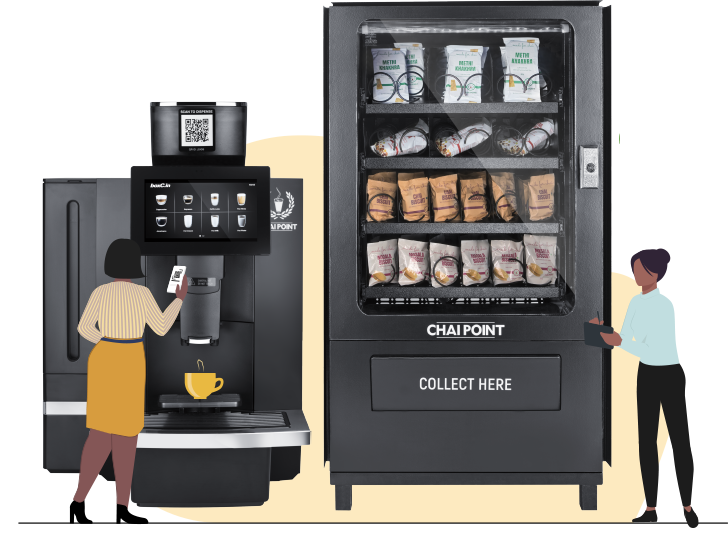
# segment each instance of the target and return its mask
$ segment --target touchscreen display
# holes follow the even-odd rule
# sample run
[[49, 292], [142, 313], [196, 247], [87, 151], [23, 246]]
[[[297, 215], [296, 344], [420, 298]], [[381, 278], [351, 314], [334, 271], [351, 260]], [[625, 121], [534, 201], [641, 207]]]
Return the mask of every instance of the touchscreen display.
[[214, 241], [233, 241], [257, 239], [257, 201], [255, 181], [229, 180], [161, 180], [145, 180], [144, 216], [145, 220], [145, 241], [193, 241], [197, 242]]

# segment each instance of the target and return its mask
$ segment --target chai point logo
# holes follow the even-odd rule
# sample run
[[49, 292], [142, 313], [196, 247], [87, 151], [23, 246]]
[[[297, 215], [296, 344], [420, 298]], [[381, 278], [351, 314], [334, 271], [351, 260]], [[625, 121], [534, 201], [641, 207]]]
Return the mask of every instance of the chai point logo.
[[168, 183], [162, 183], [156, 184], [152, 183], [151, 185], [150, 183], [150, 188], [168, 188], [172, 186]]
[[[292, 231], [297, 229], [297, 223], [276, 223], [272, 220], [282, 220], [287, 218], [292, 214], [295, 203], [293, 195], [288, 191], [285, 192], [285, 200], [283, 197], [279, 189], [276, 187], [277, 195], [273, 200], [275, 210], [271, 210], [271, 231]], [[288, 207], [283, 211], [283, 207], [286, 199], [288, 200]]]
[[438, 338], [470, 338], [477, 339], [501, 337], [503, 334], [503, 329], [506, 325], [499, 325], [492, 322], [439, 322], [428, 326], [427, 331], [428, 335]]

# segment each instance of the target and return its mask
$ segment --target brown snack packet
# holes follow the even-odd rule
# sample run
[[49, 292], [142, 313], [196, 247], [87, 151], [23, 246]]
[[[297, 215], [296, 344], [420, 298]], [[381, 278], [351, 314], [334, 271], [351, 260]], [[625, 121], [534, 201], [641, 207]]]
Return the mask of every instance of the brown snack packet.
[[[366, 213], [367, 221], [376, 221], [380, 222], [394, 219], [395, 213], [395, 203], [397, 186], [397, 182], [396, 172], [380, 172], [369, 176], [367, 184], [367, 209]], [[378, 196], [374, 198], [377, 194], [385, 194], [390, 196]]]
[[417, 222], [430, 221], [429, 202], [429, 192], [428, 181], [423, 172], [418, 172], [414, 173], [401, 173], [398, 175], [399, 185], [402, 201], [402, 212], [406, 221], [415, 221]]
[[555, 175], [551, 174], [536, 175], [531, 177], [528, 184], [528, 194], [527, 198], [529, 215], [530, 220], [535, 221], [542, 220], [553, 216], [554, 210]]
[[512, 220], [517, 214], [517, 203], [515, 181], [515, 177], [513, 173], [509, 172], [491, 172], [493, 198], [495, 205], [495, 209], [503, 220], [507, 222]]
[[460, 179], [461, 187], [461, 194], [463, 206], [463, 220], [466, 222], [475, 222], [484, 219], [487, 215], [485, 189], [485, 181], [482, 177], [470, 178], [464, 178], [464, 176]]
[[435, 222], [443, 222], [448, 221], [457, 222], [461, 221], [460, 210], [457, 188], [457, 174], [451, 174], [438, 177], [430, 178], [430, 184], [431, 196]]

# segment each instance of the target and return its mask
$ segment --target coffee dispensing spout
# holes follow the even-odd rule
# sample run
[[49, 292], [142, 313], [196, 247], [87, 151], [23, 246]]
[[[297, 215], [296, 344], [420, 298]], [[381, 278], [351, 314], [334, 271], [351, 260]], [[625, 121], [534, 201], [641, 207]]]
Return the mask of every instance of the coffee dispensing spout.
[[224, 256], [177, 256], [177, 264], [186, 266], [186, 274], [188, 281], [188, 294], [180, 312], [180, 332], [182, 345], [218, 345], [220, 328], [221, 285], [224, 274]]

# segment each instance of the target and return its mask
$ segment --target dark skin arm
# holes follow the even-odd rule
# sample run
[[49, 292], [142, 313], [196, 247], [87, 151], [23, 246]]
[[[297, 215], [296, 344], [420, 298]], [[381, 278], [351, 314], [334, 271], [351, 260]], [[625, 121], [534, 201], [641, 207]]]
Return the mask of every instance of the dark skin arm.
[[[602, 332], [600, 334], [603, 339], [607, 345], [614, 346], [620, 346], [622, 342], [621, 336], [616, 332], [609, 334]], [[588, 322], [594, 324], [603, 325], [604, 321], [599, 321], [596, 317]]]

